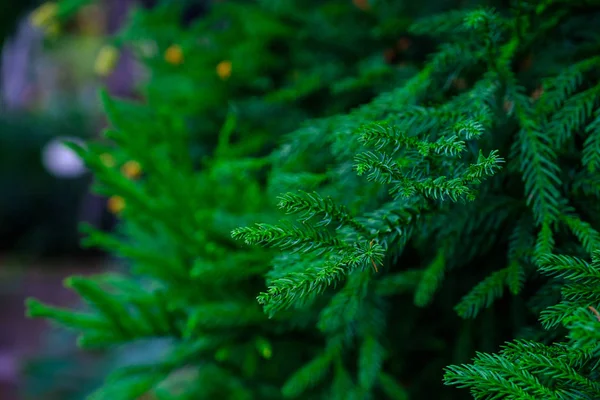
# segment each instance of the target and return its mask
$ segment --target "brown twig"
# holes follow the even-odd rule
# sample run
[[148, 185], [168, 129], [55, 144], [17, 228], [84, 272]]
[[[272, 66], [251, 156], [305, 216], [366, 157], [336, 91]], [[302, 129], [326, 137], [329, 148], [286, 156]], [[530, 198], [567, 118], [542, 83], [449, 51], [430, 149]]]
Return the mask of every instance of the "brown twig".
[[[376, 264], [373, 259], [374, 258], [370, 258], [371, 261], [374, 269], [376, 273], [378, 273], [378, 269]], [[373, 241], [374, 241], [373, 239], [370, 243], [370, 247], [371, 249], [373, 245]]]
[[598, 321], [600, 321], [600, 314], [594, 307], [590, 306], [587, 308], [594, 313]]

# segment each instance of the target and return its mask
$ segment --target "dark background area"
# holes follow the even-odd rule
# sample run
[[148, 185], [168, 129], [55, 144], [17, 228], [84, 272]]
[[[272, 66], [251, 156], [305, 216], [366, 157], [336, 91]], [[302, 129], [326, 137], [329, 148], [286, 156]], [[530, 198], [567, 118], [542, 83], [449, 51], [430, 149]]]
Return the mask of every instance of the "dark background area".
[[[111, 92], [127, 97], [134, 82], [131, 59], [124, 55], [110, 78], [101, 79], [93, 71], [95, 57], [106, 36], [119, 28], [132, 2], [125, 0], [106, 0], [83, 8], [68, 26], [61, 27], [60, 38], [50, 38], [29, 22], [30, 13], [42, 3], [34, 0], [13, 1], [3, 0], [0, 18], [0, 44], [2, 48], [0, 94], [0, 305], [0, 400], [15, 400], [23, 398], [24, 387], [36, 398], [67, 400], [60, 391], [62, 386], [77, 386], [93, 368], [76, 368], [84, 363], [96, 364], [94, 355], [82, 356], [76, 349], [71, 337], [53, 332], [46, 321], [25, 318], [24, 299], [31, 296], [59, 305], [76, 305], [76, 296], [62, 287], [64, 278], [74, 274], [86, 274], [109, 268], [112, 262], [99, 251], [80, 248], [78, 225], [83, 221], [108, 230], [114, 225], [114, 216], [107, 211], [106, 199], [90, 194], [91, 176], [62, 144], [64, 140], [85, 140], [99, 133], [104, 123], [98, 99], [98, 88], [106, 85]], [[53, 384], [53, 395], [35, 396], [53, 381], [52, 377], [63, 376], [59, 385]]]

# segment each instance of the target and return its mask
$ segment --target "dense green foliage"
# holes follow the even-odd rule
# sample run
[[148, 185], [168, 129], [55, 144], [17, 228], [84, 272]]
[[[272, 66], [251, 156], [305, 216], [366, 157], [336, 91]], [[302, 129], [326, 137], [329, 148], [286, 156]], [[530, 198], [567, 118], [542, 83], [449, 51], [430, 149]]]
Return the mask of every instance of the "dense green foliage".
[[[161, 361], [116, 370], [93, 399], [135, 399], [145, 394], [157, 399], [281, 399], [462, 398], [468, 393], [441, 385], [468, 387], [477, 399], [591, 399], [599, 397], [597, 331], [600, 324], [593, 312], [600, 302], [596, 282], [600, 260], [590, 257], [598, 248], [600, 137], [597, 66], [600, 41], [594, 29], [600, 15], [593, 1], [497, 2], [430, 2], [374, 1], [367, 11], [343, 1], [220, 2], [203, 18], [184, 28], [180, 22], [185, 9], [166, 1], [149, 10], [138, 10], [116, 43], [135, 47], [151, 73], [143, 88], [144, 105], [103, 97], [112, 126], [105, 136], [115, 145], [95, 144], [77, 150], [96, 174], [99, 192], [123, 197], [122, 225], [115, 235], [91, 231], [87, 241], [128, 259], [132, 273], [70, 278], [67, 284], [81, 295], [92, 310], [76, 313], [29, 301], [30, 315], [49, 317], [79, 332], [82, 347], [108, 347], [153, 338], [170, 338], [173, 347]], [[139, 180], [129, 180], [100, 156], [107, 152], [141, 163], [145, 175]], [[184, 62], [168, 63], [162, 56], [174, 42], [181, 47]], [[501, 342], [516, 339], [497, 353]]]

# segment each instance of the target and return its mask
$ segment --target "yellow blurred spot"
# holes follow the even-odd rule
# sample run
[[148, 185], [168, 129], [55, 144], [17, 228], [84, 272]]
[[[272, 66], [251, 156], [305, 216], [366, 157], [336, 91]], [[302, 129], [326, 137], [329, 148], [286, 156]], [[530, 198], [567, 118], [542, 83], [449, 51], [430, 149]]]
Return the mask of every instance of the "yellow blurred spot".
[[218, 76], [223, 80], [224, 80], [228, 79], [231, 75], [232, 69], [232, 65], [231, 61], [225, 60], [226, 61], [221, 61], [216, 67], [216, 71]]
[[128, 177], [126, 178], [134, 179], [138, 178], [141, 174], [142, 170], [140, 163], [137, 162], [132, 160], [127, 162], [122, 166], [121, 170], [124, 176]]
[[184, 55], [183, 57], [183, 52], [180, 46], [176, 45], [171, 45], [165, 52], [164, 57], [167, 62], [174, 65], [178, 65], [182, 63], [183, 61]]
[[406, 37], [403, 37], [398, 40], [397, 45], [398, 50], [403, 51], [405, 51], [409, 49], [412, 43], [410, 39]]
[[532, 93], [530, 97], [533, 100], [538, 100], [544, 93], [544, 89], [541, 87], [537, 87]]
[[125, 201], [122, 197], [118, 196], [111, 196], [108, 200], [108, 208], [110, 212], [114, 214], [118, 214], [122, 212], [124, 209], [126, 205]]
[[104, 165], [109, 168], [114, 167], [116, 163], [115, 162], [114, 158], [111, 154], [107, 153], [104, 153], [99, 156], [99, 157], [101, 161], [103, 164]]
[[503, 106], [504, 111], [508, 114], [511, 114], [514, 108], [514, 102], [507, 99], [507, 100], [504, 101]]
[[462, 90], [466, 89], [468, 85], [465, 79], [463, 78], [457, 78], [452, 81], [452, 85], [457, 89]]
[[532, 66], [534, 59], [532, 54], [528, 54], [521, 62], [520, 64], [520, 68], [522, 71], [526, 71], [530, 69]]
[[263, 357], [266, 359], [270, 359], [272, 356], [272, 350], [269, 348], [264, 348], [262, 352]]
[[58, 4], [54, 2], [46, 2], [33, 11], [30, 17], [30, 21], [33, 26], [40, 28], [45, 28], [55, 21], [56, 14], [58, 9]]
[[106, 30], [107, 21], [106, 20], [106, 14], [103, 8], [98, 4], [91, 4], [82, 7], [77, 14], [76, 18], [79, 34], [86, 36], [93, 36], [98, 37], [102, 36]]
[[370, 5], [368, 0], [353, 0], [353, 4], [358, 8], [364, 11], [366, 11], [370, 9]]
[[265, 359], [270, 359], [272, 356], [272, 349], [271, 345], [268, 340], [267, 340], [263, 338], [258, 338], [255, 343], [258, 351]]
[[97, 56], [94, 67], [94, 70], [97, 75], [104, 77], [108, 76], [115, 68], [119, 59], [119, 50], [115, 47], [110, 45], [106, 45], [101, 48]]
[[60, 31], [61, 31], [59, 22], [51, 22], [45, 29], [45, 34], [49, 37], [54, 38], [59, 35]]

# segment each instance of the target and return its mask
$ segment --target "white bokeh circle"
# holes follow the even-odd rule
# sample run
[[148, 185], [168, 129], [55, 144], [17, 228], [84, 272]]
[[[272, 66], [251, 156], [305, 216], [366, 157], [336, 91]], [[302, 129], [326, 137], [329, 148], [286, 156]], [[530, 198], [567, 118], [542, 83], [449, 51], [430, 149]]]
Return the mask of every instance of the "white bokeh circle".
[[67, 141], [83, 145], [83, 140], [71, 137], [57, 137], [47, 143], [42, 150], [42, 162], [47, 171], [52, 175], [58, 178], [76, 178], [82, 176], [87, 170], [83, 161], [76, 153], [63, 143]]

